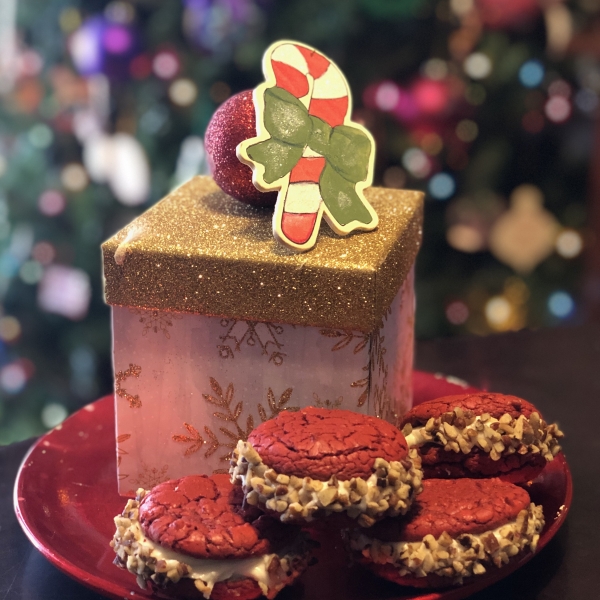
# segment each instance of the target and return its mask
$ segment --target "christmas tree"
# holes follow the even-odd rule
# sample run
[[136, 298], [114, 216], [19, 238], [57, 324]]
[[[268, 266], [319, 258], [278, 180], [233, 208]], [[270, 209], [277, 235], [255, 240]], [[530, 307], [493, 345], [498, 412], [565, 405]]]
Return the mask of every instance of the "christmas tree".
[[35, 435], [60, 422], [67, 414], [111, 390], [109, 312], [103, 302], [99, 244], [174, 187], [197, 174], [208, 173], [203, 147], [203, 134], [215, 108], [234, 93], [254, 87], [261, 79], [260, 58], [270, 42], [282, 38], [296, 39], [321, 49], [342, 67], [355, 94], [355, 119], [368, 127], [378, 143], [375, 185], [421, 189], [427, 192], [425, 236], [417, 270], [418, 337], [468, 333], [480, 334], [584, 320], [581, 294], [586, 207], [587, 177], [600, 84], [597, 42], [586, 31], [600, 15], [599, 2], [546, 3], [535, 0], [404, 0], [288, 0], [189, 0], [177, 1], [26, 0], [1, 3], [0, 12], [0, 421], [0, 444]]

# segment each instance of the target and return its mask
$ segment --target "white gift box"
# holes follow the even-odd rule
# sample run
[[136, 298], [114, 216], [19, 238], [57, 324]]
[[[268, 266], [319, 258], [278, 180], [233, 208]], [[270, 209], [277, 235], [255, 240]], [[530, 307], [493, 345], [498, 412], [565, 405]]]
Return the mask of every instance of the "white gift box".
[[421, 240], [422, 194], [375, 188], [366, 191], [381, 220], [377, 231], [341, 238], [322, 232], [315, 250], [301, 256], [281, 249], [271, 238], [270, 213], [241, 205], [218, 190], [212, 179], [199, 177], [183, 185], [103, 245], [107, 303], [112, 305], [119, 492], [125, 495], [186, 474], [228, 471], [230, 451], [258, 424], [284, 410], [293, 410], [310, 405], [354, 410], [396, 422], [412, 405], [411, 387], [414, 319], [414, 260]]

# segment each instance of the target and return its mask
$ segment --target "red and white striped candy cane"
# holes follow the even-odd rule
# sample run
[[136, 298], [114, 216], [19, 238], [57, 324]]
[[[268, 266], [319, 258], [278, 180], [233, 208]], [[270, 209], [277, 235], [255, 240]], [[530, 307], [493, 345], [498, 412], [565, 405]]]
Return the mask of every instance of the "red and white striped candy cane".
[[[332, 127], [343, 124], [350, 111], [350, 92], [344, 76], [334, 63], [315, 50], [297, 43], [283, 42], [265, 56], [267, 70], [270, 65], [274, 75], [277, 86], [283, 88], [301, 101], [308, 108], [308, 113], [321, 119]], [[274, 217], [274, 233], [285, 243], [299, 249], [313, 246], [318, 232], [317, 219], [323, 211], [323, 204], [319, 187], [319, 179], [325, 164], [325, 158], [307, 147], [302, 156], [290, 173], [289, 184], [283, 202], [278, 202]]]

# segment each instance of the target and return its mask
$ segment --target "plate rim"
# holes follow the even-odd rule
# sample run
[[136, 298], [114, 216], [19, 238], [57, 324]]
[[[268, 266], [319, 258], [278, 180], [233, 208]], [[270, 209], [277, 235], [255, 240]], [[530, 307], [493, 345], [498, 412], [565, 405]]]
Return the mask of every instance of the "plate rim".
[[[126, 598], [137, 599], [160, 598], [149, 590], [135, 589], [124, 589], [121, 584], [96, 574], [91, 573], [79, 566], [70, 558], [53, 550], [51, 546], [44, 543], [44, 537], [36, 530], [35, 521], [27, 511], [25, 502], [26, 497], [23, 493], [24, 467], [33, 454], [37, 452], [57, 427], [38, 438], [27, 451], [19, 466], [13, 489], [13, 505], [16, 517], [26, 536], [35, 548], [56, 568], [79, 583], [102, 595], [118, 599]], [[512, 569], [507, 565], [507, 571], [488, 583], [485, 579], [473, 582], [464, 586], [449, 588], [439, 591], [414, 588], [415, 595], [401, 598], [405, 600], [459, 600], [488, 587], [507, 576], [533, 559], [555, 536], [566, 520], [572, 504], [573, 492], [572, 474], [565, 456], [561, 451], [554, 459], [560, 462], [565, 476], [565, 495], [560, 513], [548, 528], [535, 553], [527, 553]], [[108, 394], [83, 407], [71, 415], [59, 426], [60, 430], [69, 421], [78, 419], [83, 411], [89, 411], [91, 406], [97, 406], [101, 403], [112, 403], [115, 394]], [[439, 379], [439, 374], [426, 373], [433, 378]]]

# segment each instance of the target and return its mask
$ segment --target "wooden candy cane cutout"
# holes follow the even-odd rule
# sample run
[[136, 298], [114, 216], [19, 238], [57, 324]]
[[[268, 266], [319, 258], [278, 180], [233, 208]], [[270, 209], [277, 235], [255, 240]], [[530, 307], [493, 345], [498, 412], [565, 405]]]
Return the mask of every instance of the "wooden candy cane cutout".
[[346, 235], [355, 230], [374, 230], [378, 224], [378, 216], [364, 196], [363, 190], [372, 183], [374, 162], [374, 139], [364, 127], [351, 121], [351, 96], [345, 77], [334, 63], [313, 48], [297, 42], [279, 41], [270, 46], [263, 57], [264, 82], [254, 90], [257, 136], [240, 143], [237, 148], [237, 157], [252, 168], [254, 185], [261, 191], [279, 190], [273, 221], [274, 237], [297, 251], [307, 251], [315, 245], [322, 216], [337, 235]]

